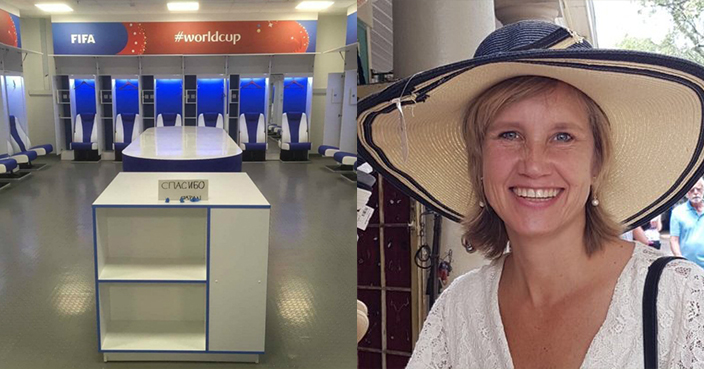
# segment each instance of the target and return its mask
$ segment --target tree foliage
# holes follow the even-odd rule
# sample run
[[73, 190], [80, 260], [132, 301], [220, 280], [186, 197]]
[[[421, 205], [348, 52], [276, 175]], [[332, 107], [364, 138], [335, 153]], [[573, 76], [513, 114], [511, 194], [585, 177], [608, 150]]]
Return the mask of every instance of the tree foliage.
[[649, 11], [651, 14], [658, 10], [665, 11], [671, 16], [673, 21], [668, 32], [661, 42], [657, 43], [650, 39], [627, 36], [618, 44], [618, 48], [655, 52], [685, 58], [699, 63], [704, 64], [704, 0], [640, 0], [644, 10]]

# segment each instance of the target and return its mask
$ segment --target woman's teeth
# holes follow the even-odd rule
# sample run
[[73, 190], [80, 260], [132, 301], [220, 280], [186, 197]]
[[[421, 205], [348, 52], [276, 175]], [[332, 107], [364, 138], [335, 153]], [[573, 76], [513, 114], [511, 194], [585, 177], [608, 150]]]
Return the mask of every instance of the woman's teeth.
[[525, 188], [513, 187], [512, 190], [517, 196], [524, 198], [535, 200], [545, 200], [550, 199], [556, 197], [559, 193], [561, 189], [553, 188], [539, 189]]

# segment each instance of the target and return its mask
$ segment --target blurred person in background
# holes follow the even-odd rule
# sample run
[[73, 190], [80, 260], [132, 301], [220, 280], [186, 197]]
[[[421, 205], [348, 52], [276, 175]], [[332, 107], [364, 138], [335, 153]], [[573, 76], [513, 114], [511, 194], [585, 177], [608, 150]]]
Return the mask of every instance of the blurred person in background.
[[670, 243], [672, 251], [675, 256], [682, 256], [704, 268], [704, 224], [702, 215], [704, 215], [704, 204], [702, 201], [704, 193], [704, 179], [700, 179], [686, 194], [688, 201], [676, 207], [673, 211], [670, 220]]

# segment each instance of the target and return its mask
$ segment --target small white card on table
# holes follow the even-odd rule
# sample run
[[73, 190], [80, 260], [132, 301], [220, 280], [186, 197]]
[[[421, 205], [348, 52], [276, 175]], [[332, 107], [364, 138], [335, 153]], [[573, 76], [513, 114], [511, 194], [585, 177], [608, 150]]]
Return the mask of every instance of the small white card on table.
[[158, 183], [159, 188], [158, 191], [158, 200], [165, 200], [168, 198], [174, 201], [178, 201], [183, 198], [186, 202], [192, 199], [196, 199], [199, 201], [203, 201], [208, 200], [208, 193], [209, 189], [208, 184], [208, 180], [159, 180]]

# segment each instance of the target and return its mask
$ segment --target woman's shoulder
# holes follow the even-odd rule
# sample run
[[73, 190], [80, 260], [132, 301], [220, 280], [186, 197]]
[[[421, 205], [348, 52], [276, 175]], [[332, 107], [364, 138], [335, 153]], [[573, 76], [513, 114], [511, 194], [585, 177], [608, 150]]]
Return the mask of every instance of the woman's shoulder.
[[[681, 294], [693, 288], [698, 288], [704, 291], [704, 269], [695, 263], [685, 259], [677, 259], [669, 262], [663, 270], [659, 284], [660, 290], [669, 291], [679, 291]], [[663, 252], [636, 242], [633, 258], [633, 266], [639, 276], [638, 280], [644, 281], [650, 267], [655, 260], [668, 255]]]
[[[704, 310], [701, 305], [704, 300], [704, 269], [689, 260], [683, 259], [670, 261], [663, 270], [658, 286], [657, 297], [657, 307], [658, 321], [661, 328], [658, 333], [658, 340], [665, 343], [660, 354], [660, 362], [666, 364], [661, 367], [677, 367], [688, 368], [695, 367], [704, 355], [704, 332]], [[636, 245], [634, 265], [637, 265], [638, 275], [638, 287], [641, 292], [638, 296], [642, 296], [644, 282], [649, 266], [657, 259], [665, 254], [643, 245]], [[636, 307], [641, 310], [640, 298]]]
[[447, 298], [454, 299], [462, 299], [471, 297], [474, 301], [481, 300], [477, 297], [489, 297], [492, 289], [500, 275], [505, 255], [478, 268], [473, 269], [454, 279], [452, 283], [446, 289], [442, 294], [447, 294]]

